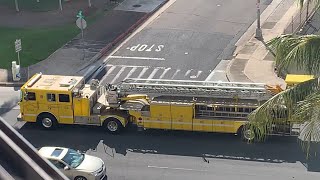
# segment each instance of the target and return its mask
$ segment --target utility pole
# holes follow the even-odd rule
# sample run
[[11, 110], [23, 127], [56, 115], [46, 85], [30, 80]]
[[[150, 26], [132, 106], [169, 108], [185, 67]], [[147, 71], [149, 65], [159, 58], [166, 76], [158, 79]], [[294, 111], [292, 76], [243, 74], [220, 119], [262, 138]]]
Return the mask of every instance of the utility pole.
[[61, 12], [63, 10], [62, 5], [62, 0], [59, 0], [59, 5]]
[[257, 5], [256, 3], [257, 9], [257, 25], [255, 37], [256, 38], [259, 40], [263, 39], [262, 38], [262, 32], [260, 22], [260, 14], [261, 16], [260, 9], [260, 0], [257, 0]]
[[88, 0], [88, 6], [91, 7], [92, 5], [91, 4], [91, 0]]
[[15, 7], [17, 12], [19, 12], [18, 0], [15, 0]]

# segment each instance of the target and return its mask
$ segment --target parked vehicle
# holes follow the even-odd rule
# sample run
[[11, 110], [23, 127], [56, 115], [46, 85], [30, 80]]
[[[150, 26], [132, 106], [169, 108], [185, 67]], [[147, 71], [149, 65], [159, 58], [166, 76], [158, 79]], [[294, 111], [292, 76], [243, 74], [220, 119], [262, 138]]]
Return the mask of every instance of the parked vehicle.
[[106, 176], [106, 167], [104, 163], [100, 158], [85, 154], [69, 148], [57, 147], [41, 147], [38, 152], [41, 156], [47, 159], [60, 170], [69, 178], [72, 180], [103, 180]]

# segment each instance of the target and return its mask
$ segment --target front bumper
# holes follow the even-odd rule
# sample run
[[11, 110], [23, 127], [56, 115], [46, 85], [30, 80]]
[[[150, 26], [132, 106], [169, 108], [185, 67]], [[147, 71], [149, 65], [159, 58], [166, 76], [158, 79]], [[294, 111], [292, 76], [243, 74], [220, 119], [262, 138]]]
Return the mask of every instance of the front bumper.
[[20, 112], [19, 115], [17, 117], [17, 121], [23, 121], [22, 114]]

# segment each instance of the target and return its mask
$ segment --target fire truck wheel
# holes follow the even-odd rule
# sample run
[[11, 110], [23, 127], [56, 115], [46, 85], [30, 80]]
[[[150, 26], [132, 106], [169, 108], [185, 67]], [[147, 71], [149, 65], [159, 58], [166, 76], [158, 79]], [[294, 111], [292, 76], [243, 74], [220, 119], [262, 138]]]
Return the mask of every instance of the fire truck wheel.
[[250, 129], [243, 129], [241, 135], [242, 139], [245, 141], [249, 142], [253, 142], [255, 138], [255, 133]]
[[53, 115], [49, 114], [42, 114], [44, 115], [39, 115], [38, 120], [37, 119], [38, 124], [42, 126], [45, 129], [52, 129], [56, 128], [57, 124], [58, 124], [56, 119]]
[[121, 123], [118, 119], [114, 118], [109, 118], [105, 120], [104, 125], [104, 126], [109, 133], [113, 134], [117, 134], [121, 131], [122, 127], [123, 127]]

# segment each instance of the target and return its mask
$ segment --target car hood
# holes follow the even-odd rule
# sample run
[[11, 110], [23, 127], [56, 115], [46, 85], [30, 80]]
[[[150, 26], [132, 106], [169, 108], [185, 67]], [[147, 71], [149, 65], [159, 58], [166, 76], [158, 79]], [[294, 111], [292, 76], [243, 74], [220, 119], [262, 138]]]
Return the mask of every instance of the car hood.
[[74, 169], [81, 171], [89, 173], [91, 173], [95, 172], [99, 170], [103, 167], [103, 161], [99, 158], [93, 156], [87, 155], [85, 155], [83, 162], [77, 167]]

